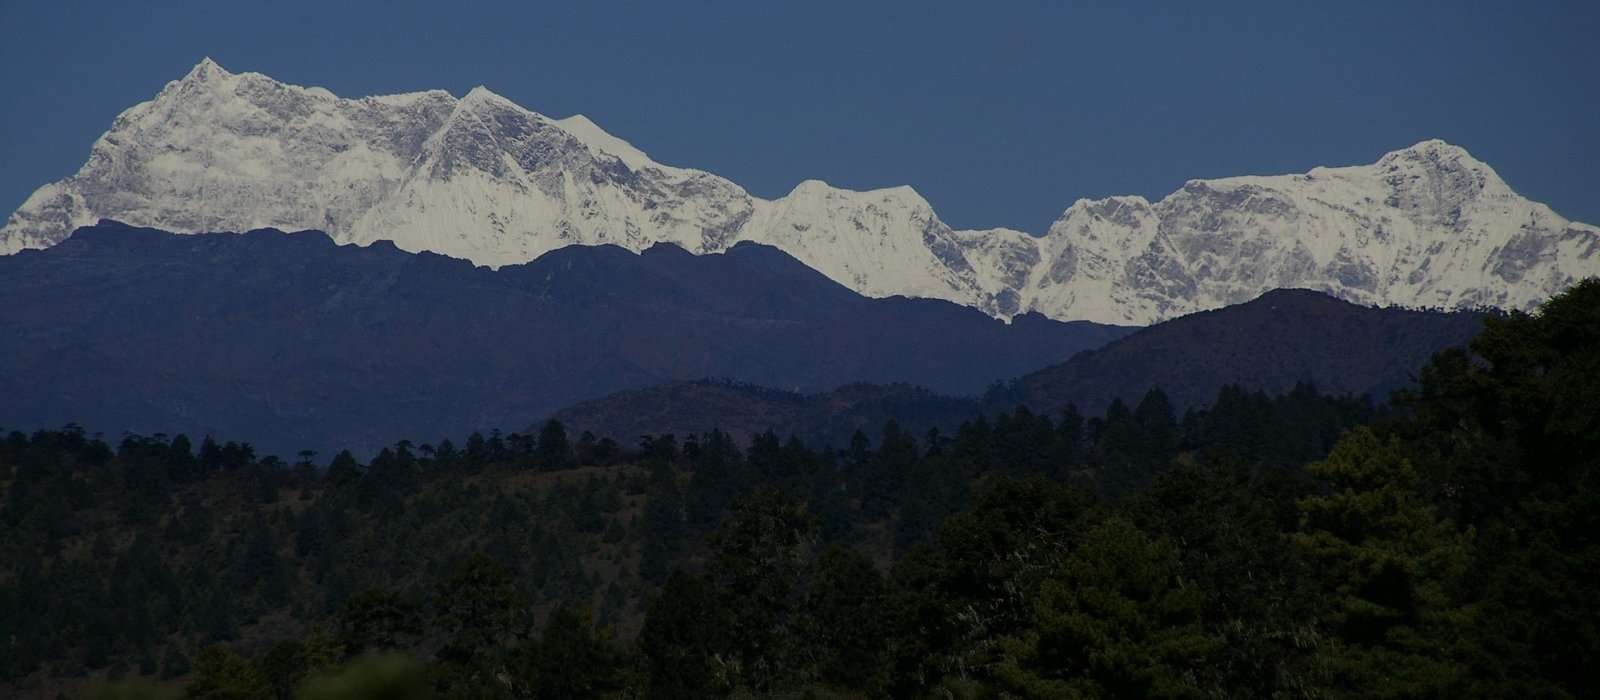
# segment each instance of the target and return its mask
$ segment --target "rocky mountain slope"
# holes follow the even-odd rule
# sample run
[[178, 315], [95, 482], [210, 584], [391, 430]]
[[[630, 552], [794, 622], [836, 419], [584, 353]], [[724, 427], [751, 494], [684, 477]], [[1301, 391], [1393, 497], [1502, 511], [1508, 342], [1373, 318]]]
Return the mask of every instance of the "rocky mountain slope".
[[498, 428], [515, 431], [569, 404], [628, 389], [711, 376], [808, 393], [857, 382], [917, 384], [945, 393], [977, 395], [991, 383], [1061, 361], [1126, 334], [1130, 329], [1026, 315], [1007, 324], [964, 307], [936, 300], [862, 297], [769, 246], [745, 243], [721, 253], [696, 256], [664, 243], [635, 254], [614, 246], [569, 246], [495, 271], [435, 254], [408, 254], [387, 243], [339, 246], [319, 232], [177, 235], [105, 222], [46, 250], [0, 257], [0, 427], [28, 430], [77, 422], [93, 430], [229, 435], [285, 457], [302, 448], [364, 447]]
[[581, 115], [553, 120], [479, 87], [459, 99], [442, 91], [350, 99], [248, 73], [230, 73], [207, 58], [157, 96], [120, 114], [77, 174], [38, 189], [0, 228], [0, 254], [54, 245], [78, 227], [106, 217], [181, 232], [276, 228], [326, 230], [338, 241], [366, 245], [388, 239], [406, 251], [431, 251], [491, 266], [521, 263], [563, 246], [613, 244], [636, 252], [663, 241], [696, 253], [722, 252], [742, 240], [772, 244], [843, 285], [868, 296], [902, 295], [950, 300], [1004, 319], [1033, 310], [1053, 318], [1140, 325], [1244, 301], [1275, 288], [1310, 288], [1359, 303], [1450, 308], [1489, 306], [1524, 309], [1600, 269], [1600, 228], [1567, 221], [1546, 206], [1519, 196], [1489, 167], [1455, 146], [1432, 140], [1385, 155], [1372, 165], [1314, 169], [1306, 174], [1195, 180], [1155, 203], [1135, 196], [1077, 201], [1041, 236], [1005, 229], [954, 231], [908, 186], [859, 193], [808, 180], [778, 200], [762, 200], [716, 174], [661, 164]]

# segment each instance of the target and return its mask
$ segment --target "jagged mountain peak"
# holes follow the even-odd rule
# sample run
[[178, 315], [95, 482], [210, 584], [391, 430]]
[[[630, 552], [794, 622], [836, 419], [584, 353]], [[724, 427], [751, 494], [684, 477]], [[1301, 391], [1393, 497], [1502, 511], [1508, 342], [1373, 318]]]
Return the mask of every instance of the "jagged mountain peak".
[[932, 205], [911, 186], [905, 185], [863, 190], [852, 190], [834, 186], [821, 179], [807, 179], [798, 183], [783, 199], [791, 201], [809, 200], [816, 201], [863, 201], [892, 202], [911, 209], [932, 211]]
[[486, 115], [501, 113], [517, 120], [525, 122], [532, 121], [545, 122], [552, 121], [542, 115], [523, 107], [483, 86], [475, 86], [460, 98], [455, 100], [447, 125], [466, 123], [486, 131], [499, 132], [509, 128], [514, 129], [518, 126], [512, 122], [501, 124], [483, 121]]
[[1430, 139], [1406, 148], [1387, 153], [1371, 167], [1395, 181], [1397, 173], [1405, 173], [1438, 181], [1457, 180], [1475, 187], [1478, 191], [1491, 194], [1514, 194], [1495, 170], [1488, 164], [1472, 156], [1465, 148], [1437, 139]]
[[1450, 143], [1442, 139], [1433, 138], [1424, 140], [1405, 148], [1395, 150], [1387, 153], [1379, 159], [1378, 164], [1382, 165], [1398, 159], [1411, 159], [1418, 158], [1436, 161], [1466, 161], [1477, 166], [1486, 167], [1486, 165], [1472, 156], [1465, 147]]
[[855, 192], [808, 179], [774, 201], [753, 197], [737, 184], [707, 172], [663, 165], [582, 114], [554, 120], [480, 86], [458, 99], [440, 90], [349, 99], [320, 88], [289, 85], [257, 73], [232, 73], [204, 58], [182, 78], [118, 117], [77, 174], [37, 190], [0, 228], [0, 254], [54, 245], [74, 229], [103, 217], [184, 232], [261, 228], [324, 229], [340, 242], [368, 245], [387, 239], [403, 250], [437, 252], [497, 268], [567, 245], [616, 245], [636, 252], [665, 241], [697, 254], [720, 252], [743, 240], [773, 245], [843, 285], [870, 296], [919, 296], [951, 300], [1005, 319], [1032, 311], [1054, 318], [1140, 324], [1243, 301], [1276, 287], [1306, 287], [1361, 303], [1454, 307], [1489, 305], [1525, 309], [1584, 276], [1600, 273], [1600, 233], [1518, 195], [1488, 166], [1457, 145], [1428, 139], [1364, 165], [1314, 168], [1306, 173], [1193, 180], [1155, 202], [1135, 195], [1076, 200], [1041, 236], [1008, 229], [954, 230], [909, 186]]
[[215, 79], [231, 77], [232, 74], [227, 71], [209, 56], [204, 56], [179, 82], [192, 83], [207, 82]]
[[584, 114], [577, 114], [566, 118], [555, 120], [556, 124], [579, 140], [600, 151], [618, 158], [635, 171], [651, 167], [660, 168], [670, 167], [656, 162], [644, 152], [627, 141], [613, 135], [606, 131]]
[[[453, 120], [478, 120], [477, 125], [485, 131], [501, 135], [509, 131], [514, 137], [534, 123], [537, 130], [547, 126], [555, 126], [561, 133], [546, 136], [558, 140], [569, 137], [593, 150], [597, 156], [619, 159], [630, 169], [635, 171], [651, 168], [684, 172], [657, 163], [641, 150], [626, 141], [607, 132], [587, 116], [580, 114], [562, 119], [555, 119], [526, 108], [480, 84], [473, 88], [459, 100]], [[483, 113], [502, 112], [511, 117], [495, 124], [481, 122]]]
[[476, 85], [470, 89], [461, 100], [464, 103], [496, 101], [507, 101], [507, 100], [483, 85]]
[[1121, 223], [1125, 225], [1133, 225], [1133, 220], [1140, 215], [1149, 212], [1153, 204], [1141, 195], [1117, 195], [1097, 199], [1081, 198], [1074, 201], [1057, 219], [1053, 227], [1062, 223], [1076, 216], [1086, 216]]
[[192, 99], [196, 92], [205, 92], [227, 98], [239, 98], [258, 104], [268, 101], [274, 97], [285, 95], [336, 102], [339, 98], [330, 91], [321, 87], [291, 85], [257, 72], [230, 72], [208, 56], [204, 57], [181, 78], [171, 82], [156, 98], [156, 102]]
[[526, 108], [482, 85], [476, 85], [457, 101], [458, 111], [469, 112], [475, 110], [505, 110], [517, 113], [524, 114], [547, 120], [545, 116]]

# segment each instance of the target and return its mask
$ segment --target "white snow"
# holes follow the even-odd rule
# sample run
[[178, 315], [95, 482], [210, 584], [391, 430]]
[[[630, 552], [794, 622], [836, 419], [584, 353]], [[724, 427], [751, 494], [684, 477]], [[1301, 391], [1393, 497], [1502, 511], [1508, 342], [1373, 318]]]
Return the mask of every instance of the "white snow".
[[325, 230], [342, 242], [392, 241], [404, 250], [433, 251], [493, 266], [523, 262], [569, 244], [616, 244], [635, 251], [666, 241], [696, 253], [719, 252], [744, 239], [774, 245], [844, 285], [870, 296], [904, 295], [948, 299], [1002, 318], [1033, 310], [1053, 318], [1141, 324], [1243, 301], [1278, 286], [1319, 289], [1361, 303], [1447, 307], [1494, 306], [1525, 309], [1587, 275], [1600, 274], [1600, 228], [1571, 222], [1512, 191], [1494, 171], [1458, 147], [1433, 139], [1387, 154], [1371, 165], [1315, 168], [1304, 174], [1195, 180], [1155, 203], [1134, 196], [1075, 201], [1041, 237], [1010, 229], [952, 230], [910, 186], [856, 192], [808, 179], [777, 200], [754, 198], [736, 184], [707, 172], [663, 165], [582, 115], [552, 120], [478, 86], [460, 100], [441, 90], [344, 100], [324, 89], [285, 85], [257, 73], [233, 74], [205, 58], [183, 78], [118, 116], [77, 174], [38, 189], [0, 228], [0, 254], [52, 245], [100, 217], [183, 232], [272, 227]]
[[555, 121], [555, 123], [578, 139], [602, 152], [618, 157], [631, 168], [638, 170], [653, 167], [664, 167], [650, 159], [645, 153], [624, 140], [604, 131], [586, 116], [579, 114]]

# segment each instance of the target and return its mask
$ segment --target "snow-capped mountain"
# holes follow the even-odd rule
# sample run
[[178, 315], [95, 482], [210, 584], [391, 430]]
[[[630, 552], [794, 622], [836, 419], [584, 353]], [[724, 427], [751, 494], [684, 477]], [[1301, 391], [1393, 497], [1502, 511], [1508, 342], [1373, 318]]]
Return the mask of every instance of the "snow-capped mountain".
[[1432, 139], [1385, 155], [1373, 165], [1313, 169], [1306, 174], [1193, 180], [1155, 204], [1134, 196], [1077, 202], [1062, 215], [1039, 242], [1043, 261], [1024, 294], [1029, 309], [1067, 308], [1082, 318], [1158, 318], [1239, 303], [1275, 288], [1309, 288], [1362, 304], [1450, 308], [1491, 307], [1527, 309], [1585, 276], [1600, 274], [1600, 228], [1566, 220], [1546, 206], [1519, 196], [1490, 168], [1459, 147]]
[[286, 85], [256, 73], [230, 74], [207, 58], [156, 97], [123, 113], [95, 144], [88, 163], [75, 176], [40, 189], [12, 217], [0, 237], [0, 251], [39, 247], [59, 241], [75, 227], [108, 218], [190, 232], [268, 227], [325, 230], [343, 242], [367, 243], [388, 238], [407, 251], [428, 250], [495, 266], [529, 260], [546, 251], [570, 244], [614, 243], [637, 251], [663, 240], [697, 251], [718, 249], [751, 213], [752, 200], [739, 186], [706, 173], [660, 166], [580, 117], [559, 122], [521, 108], [481, 87], [458, 99], [442, 91], [343, 100], [322, 89]]
[[1372, 165], [1315, 169], [1305, 174], [1192, 181], [1156, 203], [1135, 196], [1077, 201], [1041, 236], [1008, 229], [957, 231], [940, 221], [928, 202], [907, 186], [858, 193], [807, 180], [779, 200], [760, 199], [713, 173], [664, 165], [580, 115], [553, 120], [479, 87], [458, 99], [443, 90], [346, 100], [325, 90], [287, 85], [255, 73], [231, 74], [207, 58], [151, 100], [125, 111], [93, 146], [88, 163], [75, 175], [37, 190], [0, 230], [0, 253], [50, 246], [100, 217], [188, 232], [261, 228], [326, 230], [341, 242], [393, 241], [404, 250], [429, 250], [492, 266], [523, 262], [565, 245], [611, 243], [636, 251], [666, 241], [697, 253], [724, 251], [742, 239], [774, 245], [839, 282], [869, 296], [903, 295], [947, 299], [1004, 318], [1033, 310], [1054, 318], [1140, 324], [1245, 301], [1273, 288], [1304, 286], [1370, 305], [1528, 307], [1586, 275], [1600, 274], [1600, 228], [1567, 221], [1545, 206], [1518, 196], [1488, 167], [1460, 148], [1434, 140], [1388, 154]]

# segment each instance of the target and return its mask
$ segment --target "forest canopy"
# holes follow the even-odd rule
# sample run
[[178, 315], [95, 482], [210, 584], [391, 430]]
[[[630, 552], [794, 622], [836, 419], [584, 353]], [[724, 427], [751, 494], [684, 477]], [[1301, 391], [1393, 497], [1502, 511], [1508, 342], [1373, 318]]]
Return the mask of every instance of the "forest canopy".
[[628, 446], [547, 423], [533, 435], [474, 434], [457, 443], [395, 444], [368, 460], [303, 453], [290, 463], [208, 437], [126, 435], [113, 443], [71, 427], [0, 439], [0, 671], [8, 694], [51, 694], [103, 684], [109, 697], [164, 693], [195, 698], [383, 697], [713, 697], [737, 694], [831, 697], [1579, 697], [1600, 684], [1600, 552], [1596, 474], [1600, 453], [1600, 282], [1587, 281], [1546, 303], [1538, 313], [1488, 317], [1471, 347], [1439, 353], [1390, 407], [1301, 387], [1276, 397], [1229, 386], [1208, 407], [1177, 414], [1159, 389], [1093, 416], [1012, 411], [974, 419], [952, 434], [911, 435], [893, 421], [836, 449], [765, 433], [742, 445], [723, 434], [651, 436]]

